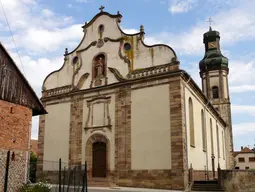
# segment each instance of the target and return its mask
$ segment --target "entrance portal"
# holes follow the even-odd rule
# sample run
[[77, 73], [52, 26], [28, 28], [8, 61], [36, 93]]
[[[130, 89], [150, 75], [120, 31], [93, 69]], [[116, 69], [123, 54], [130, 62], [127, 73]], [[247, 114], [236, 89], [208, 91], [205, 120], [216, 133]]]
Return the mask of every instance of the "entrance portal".
[[95, 142], [97, 143], [93, 143], [92, 164], [92, 177], [106, 177], [106, 143], [102, 142]]

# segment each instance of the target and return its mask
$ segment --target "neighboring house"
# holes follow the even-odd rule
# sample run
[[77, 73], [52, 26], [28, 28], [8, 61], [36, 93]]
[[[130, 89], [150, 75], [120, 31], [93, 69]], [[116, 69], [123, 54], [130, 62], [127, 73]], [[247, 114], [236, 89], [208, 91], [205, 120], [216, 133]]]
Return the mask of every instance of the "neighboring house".
[[9, 173], [8, 186], [9, 186], [8, 191], [17, 191], [17, 189], [22, 183], [26, 182], [27, 175], [30, 146], [31, 126], [32, 116], [41, 115], [46, 113], [45, 109], [33, 90], [12, 59], [2, 44], [0, 42], [0, 191], [4, 191], [3, 190], [7, 152], [10, 150], [11, 157]]
[[143, 26], [140, 27], [140, 32], [133, 34], [127, 34], [120, 29], [120, 24], [122, 16], [119, 12], [113, 15], [102, 10], [89, 22], [83, 26], [84, 36], [77, 48], [70, 52], [66, 50], [63, 65], [60, 69], [49, 74], [44, 80], [41, 100], [45, 106], [48, 114], [40, 116], [38, 155], [39, 162], [37, 172], [41, 176], [53, 174], [58, 167], [54, 169], [45, 162], [53, 161], [57, 162], [59, 158], [70, 166], [81, 165], [86, 161], [88, 166], [88, 176], [90, 181], [100, 176], [106, 182], [110, 182], [120, 186], [126, 186], [177, 189], [183, 189], [188, 183], [188, 169], [192, 166], [195, 173], [204, 173], [205, 166], [212, 180], [213, 170], [217, 170], [218, 165], [223, 169], [232, 168], [234, 164], [232, 152], [233, 148], [230, 99], [228, 84], [228, 59], [221, 54], [219, 32], [211, 29], [204, 34], [205, 55], [199, 64], [202, 87], [202, 91], [189, 74], [182, 69], [174, 49], [165, 44], [160, 44], [148, 46], [144, 42], [145, 35]]
[[235, 164], [235, 169], [254, 169], [255, 171], [255, 152], [247, 147], [241, 147], [241, 149], [240, 151], [236, 151], [234, 152]]
[[38, 140], [35, 140], [31, 139], [30, 147], [31, 145], [30, 150], [32, 152], [37, 156], [38, 146]]

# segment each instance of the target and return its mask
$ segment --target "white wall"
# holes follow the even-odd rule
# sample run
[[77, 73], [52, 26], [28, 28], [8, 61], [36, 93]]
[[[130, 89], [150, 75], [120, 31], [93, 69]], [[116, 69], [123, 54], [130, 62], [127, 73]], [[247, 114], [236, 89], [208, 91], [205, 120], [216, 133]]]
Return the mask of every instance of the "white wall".
[[[193, 169], [198, 170], [204, 170], [204, 166], [208, 166], [208, 170], [212, 170], [212, 163], [211, 156], [212, 152], [211, 147], [211, 138], [210, 123], [210, 119], [212, 119], [213, 137], [214, 150], [215, 160], [215, 171], [219, 162], [222, 169], [226, 168], [226, 153], [225, 155], [225, 159], [223, 158], [222, 141], [222, 132], [224, 129], [222, 125], [221, 125], [210, 111], [210, 110], [204, 107], [205, 106], [202, 102], [188, 85], [186, 85], [185, 90], [185, 97], [186, 119], [187, 132], [188, 150], [188, 165], [192, 164]], [[191, 98], [193, 103], [193, 107], [195, 136], [195, 147], [190, 147], [190, 138], [189, 115], [188, 111], [189, 107], [188, 102], [189, 98]], [[205, 115], [205, 121], [206, 137], [207, 135], [206, 142], [207, 148], [206, 152], [203, 151], [202, 138], [202, 133], [201, 112], [202, 108]], [[217, 144], [216, 123], [219, 128], [219, 135], [220, 157], [218, 157]]]
[[158, 86], [133, 90], [131, 96], [132, 101], [131, 110], [131, 167], [133, 170], [137, 169], [142, 170], [151, 169], [149, 170], [158, 169], [171, 169], [171, 143], [170, 120], [169, 97], [169, 85], [161, 85]]
[[[249, 167], [249, 169], [255, 169], [255, 162], [251, 162], [249, 161], [249, 157], [253, 157], [254, 159], [255, 155], [255, 154], [251, 152], [252, 153], [242, 153], [238, 154], [235, 158], [236, 163], [235, 167], [239, 167], [239, 169], [246, 169], [244, 168]], [[238, 158], [245, 158], [245, 162], [240, 162], [239, 163]]]
[[46, 110], [49, 114], [46, 114], [45, 123], [44, 147], [44, 154], [43, 158], [44, 162], [44, 170], [58, 169], [58, 162], [59, 158], [61, 158], [63, 163], [68, 163], [69, 155], [69, 140], [70, 118], [70, 103], [64, 103], [60, 104], [50, 105], [46, 106]]

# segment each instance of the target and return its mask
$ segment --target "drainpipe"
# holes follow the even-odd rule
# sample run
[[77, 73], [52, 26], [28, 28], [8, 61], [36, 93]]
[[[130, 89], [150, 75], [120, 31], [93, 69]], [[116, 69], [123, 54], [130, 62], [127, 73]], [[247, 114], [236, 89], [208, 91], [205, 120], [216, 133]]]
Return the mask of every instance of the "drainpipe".
[[[189, 161], [188, 152], [188, 144], [187, 140], [188, 142], [187, 135], [188, 135], [187, 131], [187, 127], [186, 112], [186, 105], [185, 92], [184, 93], [184, 115], [185, 113], [184, 120], [185, 124], [186, 138], [186, 147], [187, 161], [186, 166], [188, 171], [189, 168], [188, 163], [189, 165], [188, 159]], [[189, 78], [186, 83], [185, 85], [184, 83], [185, 88], [187, 83], [188, 84], [191, 79], [190, 75]], [[185, 89], [183, 90], [185, 91]]]
[[206, 151], [206, 164], [207, 178], [208, 180], [208, 147], [207, 138], [207, 134], [206, 119], [206, 114], [207, 110], [206, 110], [208, 106], [208, 104], [211, 102], [208, 101], [206, 105], [204, 107], [204, 127], [205, 131], [204, 129], [205, 133], [205, 137]]

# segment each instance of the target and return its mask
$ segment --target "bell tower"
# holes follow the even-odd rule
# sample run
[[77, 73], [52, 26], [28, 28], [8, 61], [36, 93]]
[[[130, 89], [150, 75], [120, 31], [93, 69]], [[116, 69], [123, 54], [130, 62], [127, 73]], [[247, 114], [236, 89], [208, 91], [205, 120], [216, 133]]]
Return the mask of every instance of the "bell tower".
[[222, 55], [220, 48], [220, 33], [214, 30], [210, 27], [208, 32], [204, 33], [203, 38], [203, 42], [205, 45], [205, 53], [204, 58], [200, 61], [199, 65], [200, 71], [200, 75], [202, 82], [202, 91], [207, 97], [226, 123], [227, 125], [225, 132], [225, 140], [227, 163], [227, 168], [232, 168], [234, 165], [234, 161], [232, 153], [233, 153], [233, 138], [232, 133], [231, 110], [231, 106], [229, 93], [228, 76], [229, 72], [228, 63], [228, 58]]

